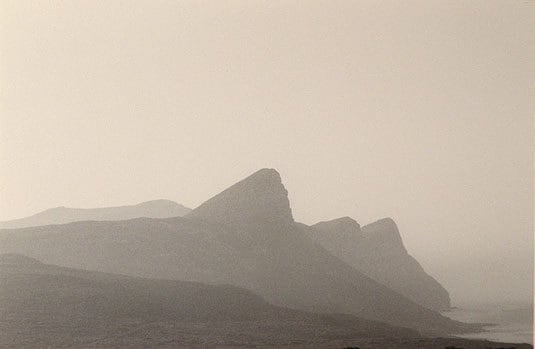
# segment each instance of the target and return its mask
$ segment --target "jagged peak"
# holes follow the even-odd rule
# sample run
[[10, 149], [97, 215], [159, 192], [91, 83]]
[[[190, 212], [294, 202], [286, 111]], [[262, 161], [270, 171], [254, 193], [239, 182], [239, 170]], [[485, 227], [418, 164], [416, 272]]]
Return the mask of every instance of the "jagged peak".
[[374, 222], [368, 224], [364, 227], [379, 229], [377, 228], [384, 228], [394, 230], [398, 230], [397, 225], [394, 220], [390, 217], [386, 217], [378, 220]]
[[293, 223], [293, 218], [288, 198], [288, 193], [282, 182], [280, 174], [274, 169], [264, 168], [256, 172], [218, 194], [205, 202], [188, 214], [187, 216], [231, 225], [248, 226], [268, 223], [272, 224], [279, 223]]
[[358, 222], [352, 218], [348, 216], [337, 218], [332, 220], [319, 222], [312, 226], [315, 228], [321, 230], [331, 230], [331, 228], [336, 227], [338, 231], [342, 230], [347, 232], [360, 233], [361, 228]]
[[397, 225], [393, 219], [388, 217], [376, 221], [362, 227], [362, 231], [365, 233], [368, 238], [376, 240], [382, 243], [389, 243], [397, 245], [401, 247], [405, 250], [401, 236]]

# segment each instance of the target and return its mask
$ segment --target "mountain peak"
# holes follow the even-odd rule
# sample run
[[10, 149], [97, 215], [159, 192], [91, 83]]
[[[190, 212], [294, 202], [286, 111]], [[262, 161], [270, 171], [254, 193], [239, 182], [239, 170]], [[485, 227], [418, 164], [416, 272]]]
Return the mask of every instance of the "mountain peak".
[[361, 234], [361, 229], [360, 224], [351, 217], [346, 216], [342, 217], [328, 221], [322, 221], [312, 226], [319, 231], [328, 232], [332, 232], [334, 231], [343, 233], [349, 235], [357, 234]]
[[276, 170], [264, 168], [256, 172], [225, 190], [202, 204], [191, 212], [188, 216], [221, 223], [234, 226], [245, 226], [269, 224], [285, 224], [294, 222], [288, 198], [288, 192], [282, 183], [280, 175]]
[[376, 240], [378, 243], [396, 245], [394, 246], [401, 247], [405, 251], [403, 243], [399, 230], [395, 221], [391, 218], [384, 218], [377, 221], [362, 227], [362, 230], [368, 237], [370, 239]]
[[371, 232], [384, 231], [395, 232], [399, 235], [399, 231], [397, 226], [395, 222], [392, 218], [388, 217], [386, 217], [378, 220], [363, 227], [367, 230]]

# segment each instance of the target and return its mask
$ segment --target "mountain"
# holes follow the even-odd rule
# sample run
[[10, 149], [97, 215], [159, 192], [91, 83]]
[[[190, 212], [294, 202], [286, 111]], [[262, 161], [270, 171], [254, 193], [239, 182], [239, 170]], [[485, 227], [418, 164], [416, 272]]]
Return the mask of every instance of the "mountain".
[[19, 219], [0, 222], [0, 229], [4, 228], [21, 228], [26, 227], [68, 223], [72, 222], [92, 220], [97, 221], [109, 221], [130, 219], [140, 217], [163, 218], [179, 216], [183, 216], [191, 211], [191, 210], [175, 202], [167, 200], [153, 200], [134, 205], [114, 207], [96, 208], [84, 209], [76, 208], [58, 207], [46, 210], [31, 216]]
[[423, 306], [438, 311], [443, 311], [450, 308], [450, 298], [448, 293], [441, 284], [425, 272], [421, 265], [409, 254], [404, 246], [397, 226], [392, 219], [386, 218], [362, 227], [354, 220], [348, 217], [318, 223], [313, 226], [312, 238], [333, 254], [370, 277]]
[[317, 314], [273, 306], [249, 291], [228, 285], [213, 286], [199, 283], [168, 280], [148, 279], [47, 265], [35, 259], [16, 254], [2, 254], [0, 260], [0, 348], [76, 348], [80, 347], [103, 348], [183, 348], [187, 347], [224, 348], [262, 347], [267, 348], [327, 348], [358, 347], [363, 349], [382, 348], [410, 349], [415, 348], [442, 349], [446, 347], [473, 349], [514, 347], [520, 349], [533, 348], [527, 344], [513, 344], [455, 338], [436, 338], [422, 337], [414, 331], [341, 314]]
[[476, 331], [479, 327], [453, 321], [418, 304], [381, 284], [345, 263], [312, 240], [310, 227], [293, 221], [286, 190], [276, 170], [263, 169], [212, 198], [184, 217], [160, 219], [140, 218], [125, 221], [103, 222], [78, 222], [62, 225], [36, 227], [0, 231], [0, 252], [18, 252], [49, 263], [72, 267], [146, 277], [230, 284], [251, 290], [274, 305], [322, 313], [345, 313], [371, 320], [386, 322], [395, 326], [413, 328], [428, 334], [444, 334]]
[[189, 345], [206, 347], [212, 345], [284, 345], [293, 342], [308, 346], [326, 344], [334, 338], [338, 341], [345, 341], [349, 344], [364, 338], [406, 338], [419, 337], [418, 333], [412, 330], [392, 327], [382, 323], [363, 320], [348, 315], [326, 314], [315, 314], [273, 306], [250, 291], [227, 285], [213, 286], [192, 282], [146, 279], [66, 268], [44, 264], [34, 259], [15, 254], [5, 254], [0, 257], [0, 347], [145, 347]]
[[294, 222], [289, 202], [287, 189], [282, 185], [281, 177], [278, 172], [272, 169], [261, 169], [252, 175], [237, 183], [205, 202], [188, 214], [188, 217], [199, 218], [214, 222], [221, 223], [233, 228], [244, 229], [251, 228], [256, 231], [259, 227], [278, 228], [286, 225], [290, 225]]

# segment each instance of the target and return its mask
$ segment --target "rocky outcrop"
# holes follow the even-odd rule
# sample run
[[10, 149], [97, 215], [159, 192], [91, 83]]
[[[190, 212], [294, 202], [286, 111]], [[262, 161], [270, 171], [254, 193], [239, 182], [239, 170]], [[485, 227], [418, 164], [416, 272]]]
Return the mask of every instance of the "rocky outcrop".
[[348, 217], [344, 217], [330, 221], [319, 223], [313, 226], [314, 231], [311, 235], [315, 241], [350, 265], [377, 281], [400, 293], [419, 304], [436, 311], [442, 311], [450, 308], [450, 298], [448, 293], [440, 283], [427, 273], [418, 262], [407, 252], [396, 224], [391, 218], [382, 219], [361, 228], [357, 222]]

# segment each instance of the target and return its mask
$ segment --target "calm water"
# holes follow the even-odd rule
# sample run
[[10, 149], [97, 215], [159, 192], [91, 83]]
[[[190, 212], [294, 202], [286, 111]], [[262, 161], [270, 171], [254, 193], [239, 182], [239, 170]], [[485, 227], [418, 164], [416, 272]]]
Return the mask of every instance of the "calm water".
[[490, 340], [517, 343], [528, 343], [533, 344], [533, 306], [526, 304], [512, 304], [508, 305], [498, 304], [491, 304], [469, 305], [463, 304], [452, 310], [444, 313], [444, 315], [456, 320], [467, 322], [490, 323], [497, 324], [493, 326], [484, 327], [487, 332], [464, 335], [461, 337], [470, 338], [481, 338]]

